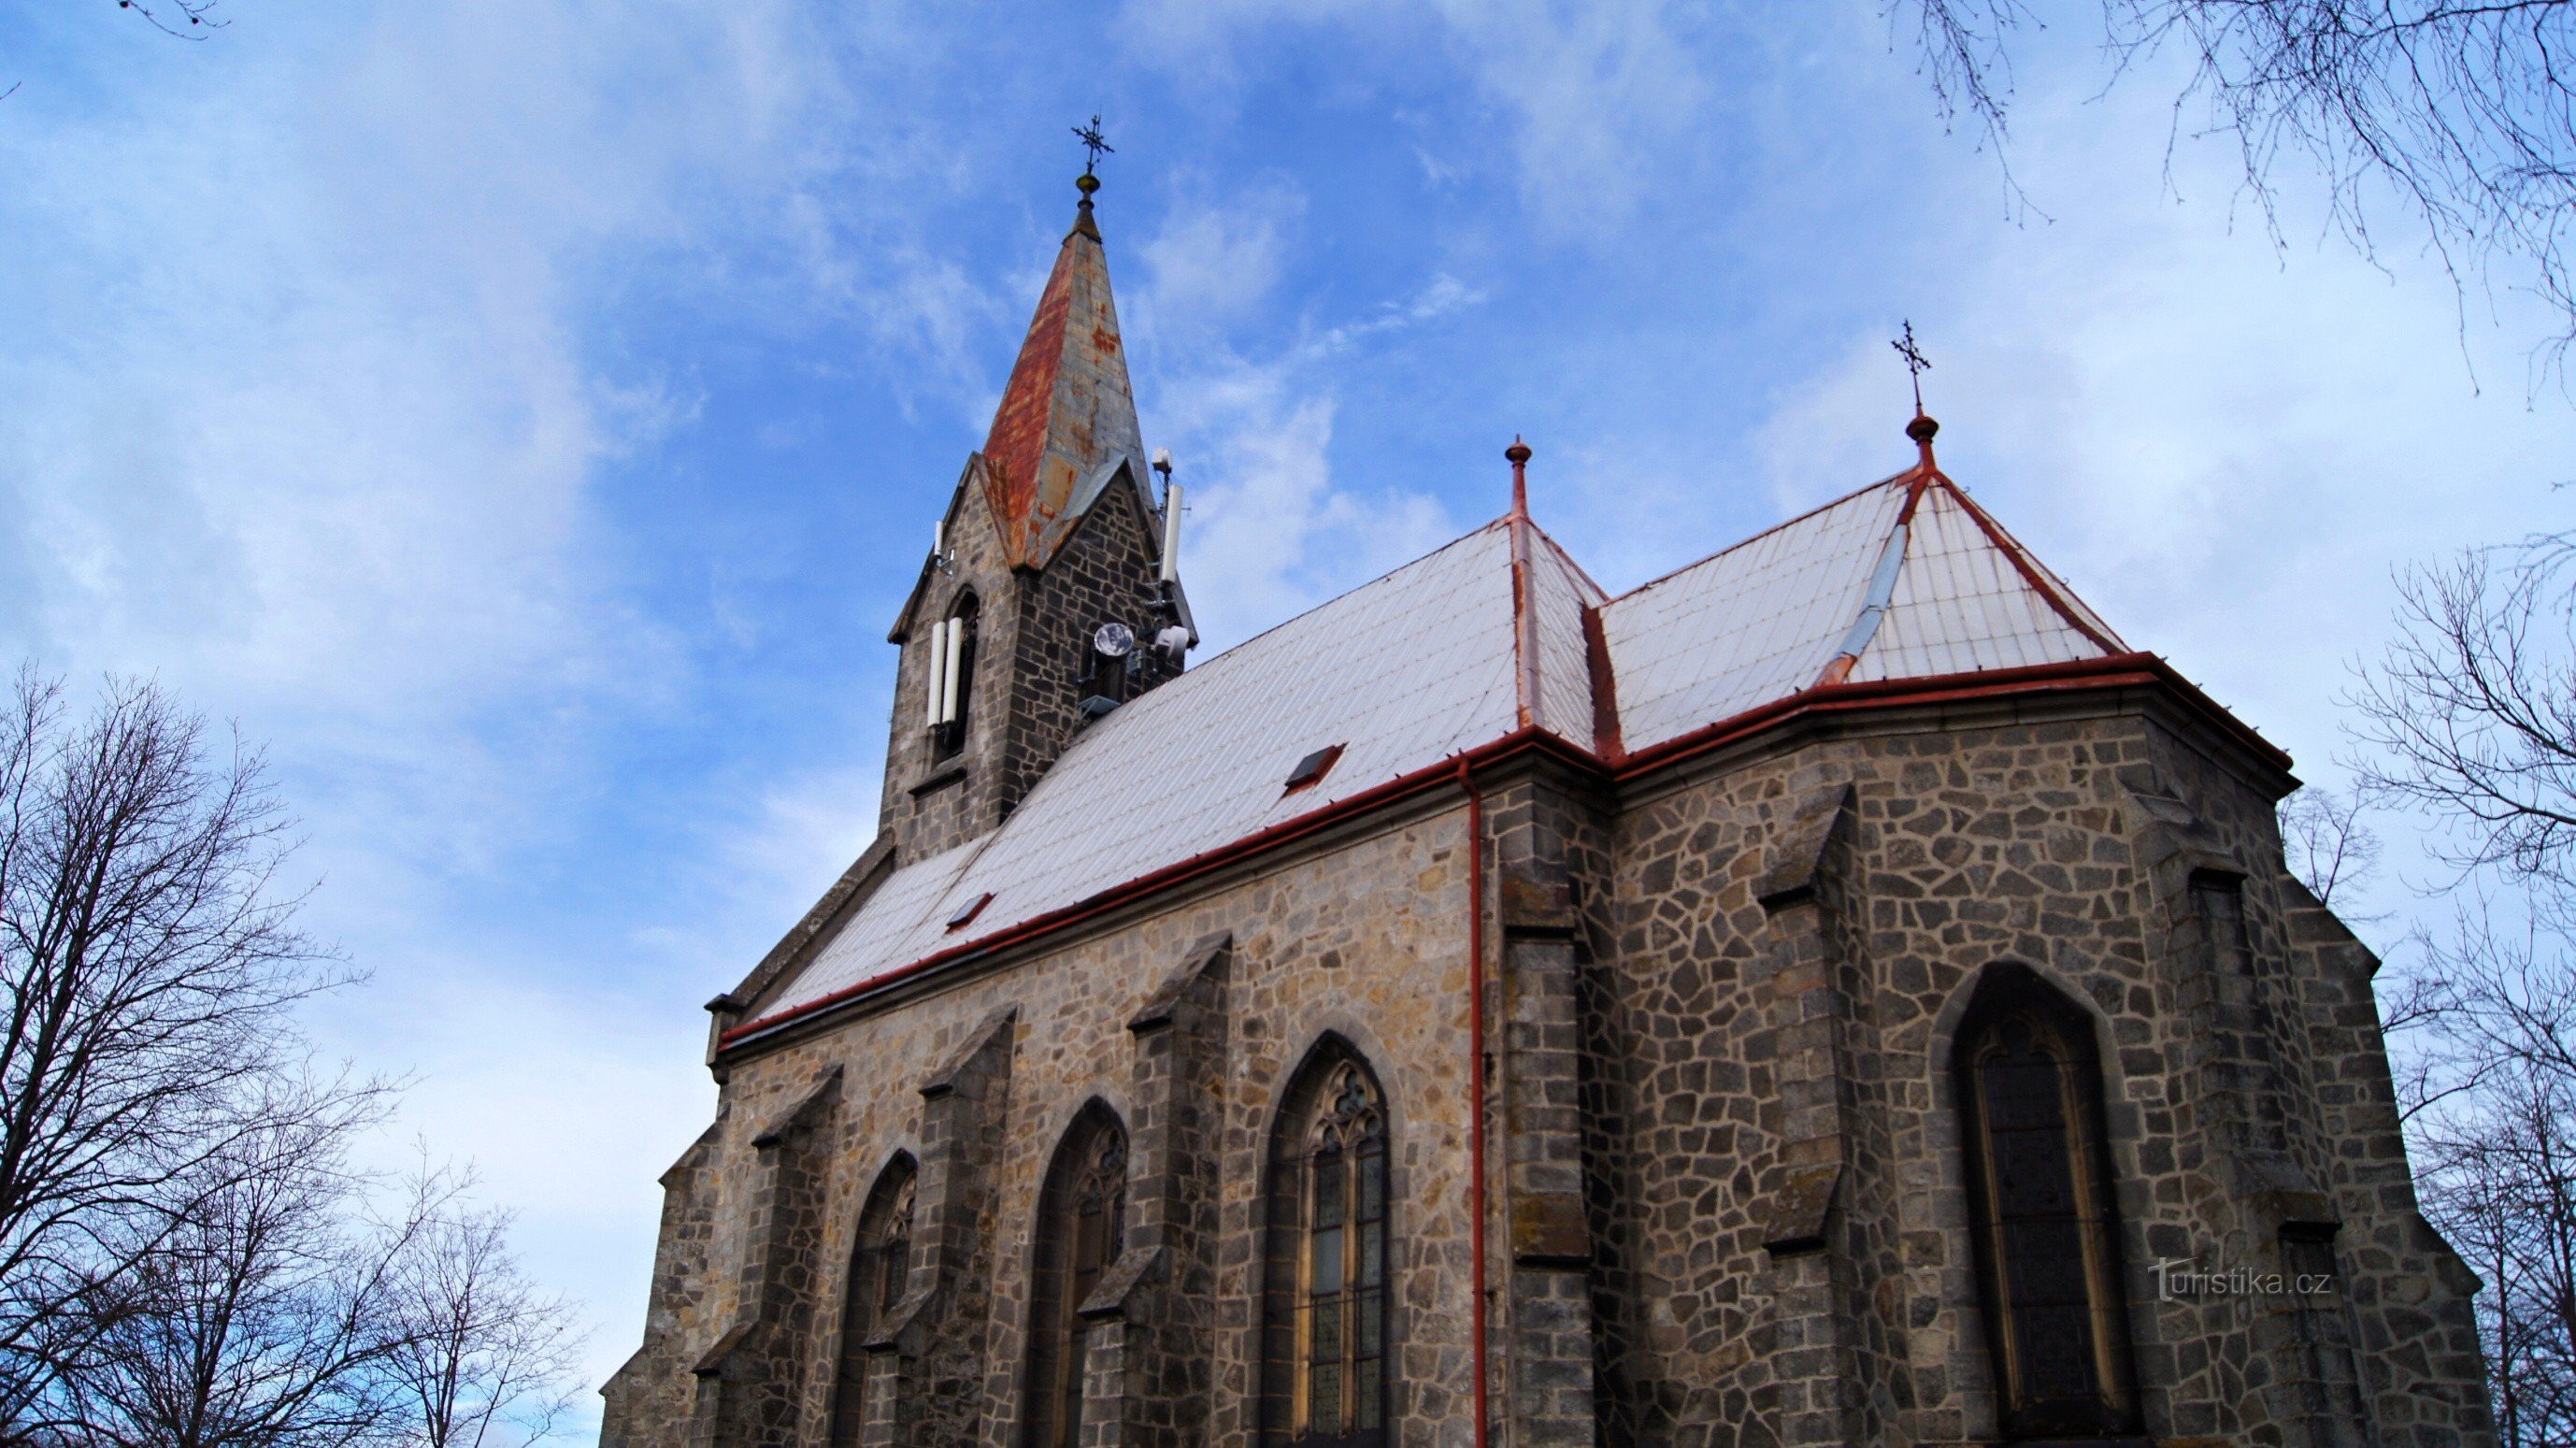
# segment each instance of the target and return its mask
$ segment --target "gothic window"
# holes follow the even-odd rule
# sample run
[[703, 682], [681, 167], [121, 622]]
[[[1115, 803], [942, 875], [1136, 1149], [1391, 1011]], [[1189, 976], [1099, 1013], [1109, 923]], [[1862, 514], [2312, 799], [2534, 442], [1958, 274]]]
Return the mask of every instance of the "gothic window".
[[2012, 1439], [2112, 1436], [2137, 1430], [2116, 1214], [2102, 1112], [2099, 1071], [2089, 1019], [2024, 968], [2006, 966], [1989, 971], [1961, 1029], [1955, 1056], [1977, 1262], [2002, 1429]]
[[947, 694], [953, 695], [953, 708], [942, 700], [942, 722], [934, 732], [934, 758], [951, 758], [961, 750], [966, 739], [972, 701], [977, 646], [979, 601], [971, 590], [959, 596], [945, 625], [945, 632], [939, 635], [947, 656], [934, 664], [934, 677], [941, 679]]
[[1078, 1313], [1122, 1248], [1126, 1166], [1126, 1136], [1114, 1114], [1096, 1102], [1081, 1114], [1059, 1147], [1040, 1196], [1034, 1262], [1023, 1437], [1025, 1448], [1071, 1448], [1079, 1439], [1086, 1332]]
[[1388, 1133], [1382, 1095], [1366, 1067], [1344, 1046], [1320, 1050], [1292, 1086], [1273, 1131], [1266, 1220], [1261, 1443], [1299, 1448], [1377, 1448], [1386, 1441]]
[[866, 1343], [905, 1290], [910, 1258], [916, 1177], [913, 1160], [905, 1154], [886, 1166], [861, 1213], [845, 1293], [830, 1440], [831, 1448], [854, 1448], [861, 1440], [868, 1357]]

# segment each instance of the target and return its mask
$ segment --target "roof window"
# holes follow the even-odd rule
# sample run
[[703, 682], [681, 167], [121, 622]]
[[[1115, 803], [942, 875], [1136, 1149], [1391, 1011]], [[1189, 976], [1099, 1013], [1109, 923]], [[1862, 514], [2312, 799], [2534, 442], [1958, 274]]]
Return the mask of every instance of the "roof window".
[[1312, 786], [1321, 781], [1343, 754], [1345, 745], [1335, 744], [1312, 752], [1302, 758], [1288, 778], [1283, 793], [1293, 793]]
[[946, 929], [952, 932], [963, 928], [972, 922], [994, 898], [993, 893], [988, 891], [978, 894], [959, 907], [947, 920]]

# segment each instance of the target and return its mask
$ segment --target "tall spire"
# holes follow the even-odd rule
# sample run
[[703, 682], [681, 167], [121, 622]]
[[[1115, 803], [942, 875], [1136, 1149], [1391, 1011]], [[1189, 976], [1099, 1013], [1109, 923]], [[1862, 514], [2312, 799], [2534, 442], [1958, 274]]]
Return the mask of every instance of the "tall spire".
[[[1043, 567], [1071, 530], [1103, 468], [1123, 455], [1143, 478], [1144, 463], [1139, 428], [1092, 197], [1101, 184], [1089, 167], [1075, 183], [1082, 197], [1041, 296], [982, 452], [987, 497], [1014, 566]], [[1087, 145], [1106, 151], [1095, 129], [1076, 128]]]

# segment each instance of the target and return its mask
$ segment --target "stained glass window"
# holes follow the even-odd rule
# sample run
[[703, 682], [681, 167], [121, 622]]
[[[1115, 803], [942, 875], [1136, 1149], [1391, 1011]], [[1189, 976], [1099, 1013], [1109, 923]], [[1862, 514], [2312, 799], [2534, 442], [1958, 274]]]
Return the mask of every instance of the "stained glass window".
[[2003, 1429], [2011, 1437], [2105, 1436], [2136, 1430], [2116, 1213], [2102, 1128], [2099, 1076], [2089, 1020], [2026, 970], [2000, 967], [1982, 987], [1960, 1036], [1957, 1056], [1980, 1276]]

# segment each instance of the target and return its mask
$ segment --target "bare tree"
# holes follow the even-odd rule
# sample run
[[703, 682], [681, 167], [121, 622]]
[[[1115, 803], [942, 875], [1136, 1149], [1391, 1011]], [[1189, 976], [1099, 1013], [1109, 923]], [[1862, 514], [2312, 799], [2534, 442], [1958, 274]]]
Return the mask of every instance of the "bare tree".
[[2511, 547], [2472, 550], [2449, 564], [2413, 570], [2400, 580], [2399, 632], [2349, 700], [2359, 714], [2360, 777], [2364, 790], [2423, 810], [2443, 826], [2438, 854], [2463, 875], [2494, 866], [2511, 879], [2543, 885], [2555, 897], [2576, 889], [2569, 850], [2576, 847], [2576, 672], [2571, 672], [2571, 595], [2564, 572], [2572, 553], [2567, 539], [2541, 538]]
[[2407, 987], [2381, 1005], [2409, 1036], [2399, 1074], [2427, 1212], [2487, 1281], [2477, 1304], [2503, 1443], [2516, 1447], [2576, 1441], [2576, 855], [2576, 595], [2567, 581], [2570, 539], [2543, 537], [2509, 548], [2480, 550], [2402, 579], [2398, 636], [2356, 686], [2358, 773], [2372, 797], [2415, 807], [2436, 825], [2431, 848], [2455, 871], [2447, 886], [2463, 899], [2447, 935], [2418, 934]]
[[2363, 805], [2359, 793], [2341, 793], [2309, 784], [2282, 801], [2278, 812], [2287, 866], [2320, 902], [2352, 919], [2363, 919], [2352, 914], [2353, 896], [2373, 883], [2383, 850], [2382, 842], [2363, 817]]
[[211, 751], [202, 720], [181, 712], [151, 684], [112, 681], [86, 718], [68, 719], [59, 685], [24, 674], [0, 712], [0, 1438], [22, 1437], [48, 1424], [64, 1374], [94, 1334], [93, 1284], [121, 1276], [155, 1253], [177, 1220], [172, 1197], [212, 1191], [244, 1142], [334, 1118], [372, 1090], [365, 1085], [315, 1092], [294, 1088], [303, 1053], [289, 1010], [344, 974], [292, 924], [299, 897], [274, 888], [289, 831], [251, 750]]
[[399, 1264], [427, 1226], [418, 1211], [375, 1230], [354, 1209], [364, 1181], [344, 1164], [345, 1140], [356, 1118], [342, 1114], [310, 1118], [233, 1141], [205, 1163], [204, 1189], [185, 1193], [151, 1250], [95, 1289], [101, 1328], [69, 1380], [78, 1419], [56, 1435], [72, 1448], [333, 1448], [385, 1439], [397, 1404], [382, 1370], [402, 1341], [393, 1285]]
[[2419, 1135], [2419, 1149], [2426, 1158], [2424, 1205], [2486, 1285], [2477, 1305], [2490, 1363], [2499, 1441], [2511, 1446], [2576, 1442], [2576, 1360], [2569, 1355], [2576, 1332], [2576, 1143], [2576, 1094], [2557, 1074], [2520, 1065], [2491, 1082], [2478, 1111], [2439, 1121]]
[[581, 1343], [571, 1305], [536, 1289], [507, 1248], [511, 1215], [498, 1209], [465, 1207], [460, 1197], [471, 1182], [425, 1171], [415, 1182], [415, 1199], [443, 1204], [426, 1212], [426, 1225], [395, 1271], [394, 1305], [400, 1340], [381, 1370], [395, 1397], [405, 1439], [426, 1448], [512, 1448], [550, 1436], [571, 1408]]
[[2012, 97], [2011, 49], [2021, 33], [2071, 9], [2100, 17], [2114, 79], [2169, 48], [2181, 50], [2191, 68], [2175, 102], [2175, 129], [2224, 132], [2237, 141], [2248, 186], [2270, 216], [2281, 161], [2298, 157], [2322, 180], [2334, 223], [2365, 256], [2375, 253], [2378, 225], [2392, 206], [2419, 228], [2462, 282], [2505, 256], [2529, 266], [2527, 282], [2561, 314], [2552, 359], [2576, 339], [2576, 259], [2568, 251], [2576, 192], [2576, 0], [2095, 0], [2073, 7], [2028, 0], [1883, 0], [1892, 21], [1911, 19], [1927, 75], [1945, 112], [1970, 118], [2001, 148]]

